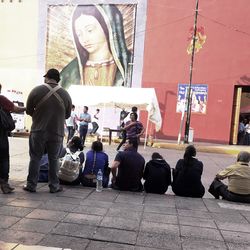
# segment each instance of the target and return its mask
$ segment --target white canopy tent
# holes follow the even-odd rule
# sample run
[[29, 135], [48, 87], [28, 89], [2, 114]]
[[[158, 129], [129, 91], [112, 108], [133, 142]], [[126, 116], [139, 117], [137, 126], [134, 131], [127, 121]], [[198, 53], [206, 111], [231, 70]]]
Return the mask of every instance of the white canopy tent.
[[161, 129], [162, 121], [158, 102], [154, 88], [129, 88], [121, 87], [93, 86], [71, 85], [68, 91], [72, 99], [75, 106], [84, 106], [82, 105], [99, 107], [103, 106], [104, 108], [109, 107], [113, 108], [117, 107], [126, 108], [130, 108], [135, 105], [140, 110], [146, 110], [148, 113], [148, 117], [145, 136], [145, 146], [148, 132], [148, 120], [155, 124], [156, 131], [159, 131]]

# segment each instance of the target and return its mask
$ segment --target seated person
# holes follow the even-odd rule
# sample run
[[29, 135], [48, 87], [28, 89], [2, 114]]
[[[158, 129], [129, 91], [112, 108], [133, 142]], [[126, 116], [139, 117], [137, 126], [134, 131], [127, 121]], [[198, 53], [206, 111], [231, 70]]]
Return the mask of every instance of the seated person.
[[96, 187], [96, 177], [99, 170], [100, 168], [103, 174], [103, 187], [107, 187], [108, 186], [110, 170], [109, 166], [109, 162], [108, 155], [104, 152], [103, 151], [103, 146], [102, 142], [98, 141], [94, 141], [92, 144], [91, 150], [87, 152], [85, 166], [82, 172], [80, 179], [83, 186]]
[[[250, 203], [250, 166], [249, 168], [250, 155], [248, 152], [242, 151], [237, 155], [237, 162], [233, 165], [226, 168], [217, 174], [215, 179], [210, 186], [209, 191], [214, 197], [219, 199], [221, 195], [223, 199], [230, 201], [248, 203]], [[228, 178], [228, 186], [224, 184], [221, 180], [226, 179], [224, 178]]]
[[147, 163], [144, 171], [143, 178], [145, 180], [144, 185], [144, 190], [148, 193], [164, 194], [167, 190], [169, 185], [171, 185], [171, 170], [169, 165], [163, 158], [159, 153], [156, 152], [152, 154], [152, 160], [151, 160]]
[[[77, 136], [73, 136], [69, 141], [67, 145], [67, 147], [70, 151], [73, 155], [74, 154], [78, 155], [80, 164], [79, 167], [79, 173], [77, 177], [74, 181], [70, 182], [63, 179], [63, 175], [60, 175], [60, 169], [59, 172], [59, 179], [61, 184], [68, 185], [79, 185], [80, 183], [80, 175], [82, 171], [82, 164], [83, 164], [85, 159], [84, 154], [83, 152], [79, 152], [83, 150], [82, 140]], [[66, 155], [67, 151], [67, 149], [66, 148], [62, 148], [59, 157], [62, 158]]]
[[184, 155], [184, 159], [180, 159], [177, 163], [175, 169], [173, 169], [173, 178], [172, 189], [175, 194], [179, 196], [190, 197], [200, 198], [204, 196], [205, 190], [204, 186], [203, 186], [201, 181], [201, 177], [203, 170], [203, 163], [197, 159], [195, 158], [196, 154], [196, 150], [194, 146], [192, 145], [191, 145], [186, 148]]
[[[143, 190], [143, 187], [141, 181], [143, 173], [145, 162], [144, 158], [137, 152], [138, 143], [137, 140], [129, 139], [124, 145], [124, 151], [118, 153], [116, 156], [111, 168], [112, 174], [112, 188], [122, 190], [139, 192]], [[117, 172], [118, 169], [118, 174]]]

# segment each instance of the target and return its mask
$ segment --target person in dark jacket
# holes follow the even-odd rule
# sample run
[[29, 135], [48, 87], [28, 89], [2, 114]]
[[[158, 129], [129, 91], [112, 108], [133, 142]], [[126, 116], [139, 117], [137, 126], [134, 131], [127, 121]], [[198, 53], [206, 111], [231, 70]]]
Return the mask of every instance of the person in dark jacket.
[[167, 190], [169, 185], [171, 185], [171, 170], [169, 165], [163, 158], [159, 153], [156, 152], [152, 154], [152, 160], [151, 160], [147, 163], [144, 171], [143, 178], [145, 181], [144, 186], [144, 190], [148, 193], [164, 194]]
[[203, 163], [197, 159], [195, 158], [196, 154], [196, 150], [194, 146], [192, 145], [191, 145], [186, 148], [184, 155], [184, 159], [180, 159], [177, 163], [175, 168], [173, 171], [173, 178], [172, 189], [175, 194], [179, 196], [190, 197], [200, 198], [204, 196], [205, 190], [204, 186], [203, 186], [201, 181], [201, 177], [203, 170]]

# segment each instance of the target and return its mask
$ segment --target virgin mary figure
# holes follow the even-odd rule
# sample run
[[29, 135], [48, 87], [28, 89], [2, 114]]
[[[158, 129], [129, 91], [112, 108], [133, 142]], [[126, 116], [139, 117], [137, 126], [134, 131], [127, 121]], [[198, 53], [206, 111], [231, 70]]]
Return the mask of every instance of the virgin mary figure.
[[127, 48], [124, 34], [123, 19], [121, 13], [115, 5], [78, 5], [73, 12], [71, 23], [73, 41], [77, 56], [69, 64], [64, 67], [60, 73], [61, 77], [61, 85], [66, 88], [73, 84], [100, 86], [120, 86], [131, 87], [132, 57], [131, 53]]

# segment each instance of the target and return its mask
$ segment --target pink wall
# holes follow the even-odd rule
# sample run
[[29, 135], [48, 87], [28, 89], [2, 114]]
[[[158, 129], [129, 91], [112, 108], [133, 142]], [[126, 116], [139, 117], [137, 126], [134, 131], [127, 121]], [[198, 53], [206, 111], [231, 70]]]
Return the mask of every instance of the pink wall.
[[[236, 3], [232, 0], [214, 0], [212, 1], [200, 0], [199, 8], [198, 25], [204, 27], [207, 38], [203, 47], [195, 56], [193, 75], [193, 84], [208, 84], [208, 96], [207, 111], [206, 115], [192, 114], [191, 119], [191, 126], [195, 131], [195, 135], [194, 140], [212, 141], [224, 143], [229, 143], [231, 126], [232, 106], [234, 89], [234, 85], [250, 85], [250, 80], [244, 81], [241, 78], [245, 76], [250, 78], [250, 14], [250, 4], [249, 0], [240, 0]], [[189, 29], [193, 26], [194, 18], [195, 0], [176, 1], [166, 0], [148, 0], [147, 26], [144, 56], [143, 79], [143, 87], [155, 87], [161, 109], [163, 121], [162, 131], [156, 134], [156, 138], [169, 139], [176, 139], [178, 135], [181, 114], [176, 112], [177, 91], [178, 83], [189, 83], [189, 74], [190, 56], [186, 51], [188, 44]]]

